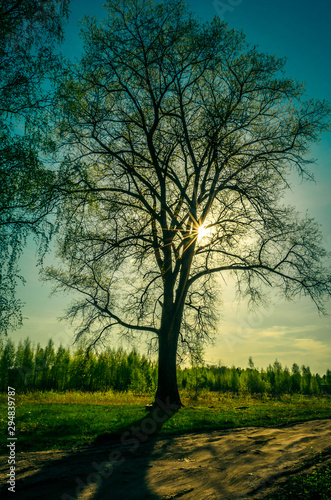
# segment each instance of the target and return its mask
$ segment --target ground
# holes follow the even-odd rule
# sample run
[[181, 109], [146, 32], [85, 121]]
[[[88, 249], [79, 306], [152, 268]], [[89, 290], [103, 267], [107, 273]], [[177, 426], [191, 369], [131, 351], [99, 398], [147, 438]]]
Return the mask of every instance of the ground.
[[[291, 475], [308, 468], [312, 458], [322, 452], [326, 461], [331, 461], [331, 419], [323, 419], [270, 428], [251, 427], [225, 431], [214, 431], [191, 434], [154, 437], [147, 437], [148, 431], [134, 439], [131, 434], [122, 435], [122, 441], [97, 442], [88, 447], [71, 450], [53, 450], [44, 452], [18, 453], [16, 467], [16, 493], [13, 497], [7, 490], [7, 486], [2, 487], [1, 498], [14, 498], [18, 500], [74, 500], [147, 500], [184, 499], [204, 500], [259, 499], [271, 493]], [[7, 456], [1, 456], [0, 474], [1, 484], [5, 485], [8, 471]]]

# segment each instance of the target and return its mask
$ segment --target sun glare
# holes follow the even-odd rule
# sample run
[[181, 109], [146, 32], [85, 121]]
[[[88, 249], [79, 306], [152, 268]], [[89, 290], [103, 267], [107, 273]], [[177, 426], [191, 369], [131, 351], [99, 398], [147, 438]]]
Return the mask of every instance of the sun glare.
[[199, 227], [198, 232], [198, 240], [200, 240], [205, 237], [209, 235], [210, 231], [210, 228], [209, 228], [204, 225], [203, 225]]

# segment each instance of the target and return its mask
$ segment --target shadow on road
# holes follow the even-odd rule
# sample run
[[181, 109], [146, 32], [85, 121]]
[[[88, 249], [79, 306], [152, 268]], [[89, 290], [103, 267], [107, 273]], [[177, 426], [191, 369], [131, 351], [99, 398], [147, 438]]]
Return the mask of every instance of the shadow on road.
[[[37, 473], [29, 476], [28, 467], [24, 468], [25, 474], [17, 478], [14, 495], [16, 500], [35, 500], [39, 499], [48, 500], [101, 500], [109, 499], [116, 500], [161, 499], [149, 489], [147, 482], [147, 476], [153, 457], [154, 444], [163, 425], [177, 411], [160, 403], [141, 419], [115, 432], [101, 435], [88, 447], [80, 449], [54, 460], [54, 452], [50, 451], [50, 460], [45, 459], [46, 452], [42, 455], [44, 459]], [[13, 498], [13, 493], [8, 491], [7, 486], [3, 484], [1, 492], [1, 499]], [[16, 470], [20, 471], [18, 463]], [[30, 466], [35, 468], [35, 463]]]
[[175, 413], [172, 409], [159, 407], [131, 425], [116, 432], [100, 435], [90, 446], [67, 453], [53, 450], [46, 452], [25, 454], [17, 466], [20, 475], [17, 479], [15, 496], [3, 487], [1, 498], [14, 498], [18, 500], [158, 500], [181, 498], [202, 500], [213, 499], [228, 500], [242, 498], [262, 499], [273, 492], [289, 477], [312, 467], [316, 454], [324, 460], [331, 460], [331, 420], [327, 419], [293, 423], [287, 426], [263, 427], [252, 427], [212, 431], [191, 434], [159, 436], [159, 431], [167, 420]]

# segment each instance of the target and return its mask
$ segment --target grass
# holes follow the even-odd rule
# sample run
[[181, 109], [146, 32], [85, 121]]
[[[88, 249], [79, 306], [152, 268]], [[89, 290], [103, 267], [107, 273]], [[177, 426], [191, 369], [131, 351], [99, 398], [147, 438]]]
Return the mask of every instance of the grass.
[[[60, 393], [51, 391], [22, 394], [16, 396], [16, 451], [39, 451], [60, 448], [72, 448], [93, 443], [97, 437], [109, 433], [114, 433], [120, 436], [124, 428], [129, 428], [134, 423], [146, 415], [145, 406], [153, 400], [149, 394], [138, 395], [131, 393], [94, 393], [72, 392]], [[205, 392], [198, 395], [191, 396], [187, 393], [182, 395], [184, 407], [163, 425], [160, 434], [181, 433], [215, 429], [225, 429], [249, 426], [271, 426], [312, 419], [331, 418], [331, 397], [326, 397], [295, 395], [285, 395], [278, 399], [265, 397], [238, 396]], [[324, 463], [321, 457], [316, 459], [314, 468], [308, 473], [302, 473], [290, 478], [274, 493], [264, 500], [281, 500], [288, 498], [295, 500], [328, 500], [331, 496], [331, 463]], [[0, 441], [4, 448], [7, 443], [7, 395], [0, 393]]]
[[323, 463], [323, 457], [319, 457], [314, 460], [315, 464], [313, 468], [310, 472], [297, 475], [289, 478], [284, 485], [271, 495], [266, 496], [264, 500], [283, 500], [287, 498], [291, 498], [291, 500], [329, 500], [331, 497], [331, 463]]
[[[16, 425], [17, 451], [33, 451], [75, 447], [92, 443], [100, 435], [106, 433], [118, 433], [146, 415], [145, 405], [153, 400], [149, 394], [139, 395], [128, 393], [92, 393], [70, 392], [65, 393], [47, 392], [36, 392], [16, 396]], [[184, 393], [182, 400], [185, 407], [166, 422], [159, 433], [164, 434], [194, 432], [211, 429], [225, 429], [249, 426], [270, 426], [311, 419], [331, 418], [331, 397], [324, 397], [296, 395], [273, 399], [267, 397], [257, 398], [249, 396], [238, 396], [210, 393], [202, 393], [196, 398]], [[6, 444], [7, 434], [6, 416], [7, 408], [7, 395], [0, 395], [0, 426], [2, 430], [0, 436], [0, 444]]]

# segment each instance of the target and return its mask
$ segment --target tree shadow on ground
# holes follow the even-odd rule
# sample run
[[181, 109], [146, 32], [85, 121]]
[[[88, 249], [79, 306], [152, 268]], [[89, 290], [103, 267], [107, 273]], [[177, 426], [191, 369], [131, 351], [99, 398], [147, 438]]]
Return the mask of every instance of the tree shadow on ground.
[[[173, 482], [169, 481], [169, 470], [164, 477], [164, 469], [157, 468], [157, 490], [152, 490], [149, 474], [155, 463], [173, 456], [173, 446], [178, 436], [174, 435], [160, 436], [160, 429], [177, 411], [164, 406], [154, 408], [142, 418], [116, 431], [99, 435], [90, 446], [76, 450], [56, 460], [51, 450], [49, 460], [44, 459], [38, 471], [32, 475], [23, 476], [17, 480], [15, 498], [19, 500], [137, 500], [159, 500], [167, 498], [176, 498], [187, 495], [195, 495], [192, 480], [203, 484], [206, 479], [198, 464], [192, 471], [181, 466], [189, 465], [192, 448], [196, 448], [189, 433], [187, 446], [180, 451], [180, 458], [176, 456], [170, 472]], [[201, 449], [209, 451], [213, 460], [212, 467], [215, 477], [208, 477], [208, 483], [213, 486], [213, 492], [219, 492], [219, 498], [231, 498], [226, 489], [218, 480], [218, 472], [224, 468], [224, 456], [219, 464], [219, 457], [214, 455], [212, 434], [209, 442], [205, 442]], [[6, 489], [0, 499], [13, 498]], [[37, 470], [36, 464], [31, 463], [31, 468]], [[167, 486], [166, 494], [163, 486]], [[155, 468], [153, 472], [155, 480]]]
[[[239, 429], [207, 430], [200, 433], [160, 436], [159, 431], [174, 412], [160, 408], [119, 431], [100, 435], [90, 446], [65, 453], [58, 451], [42, 452], [42, 462], [38, 453], [27, 454], [29, 462], [22, 460], [16, 466], [20, 474], [16, 483], [15, 499], [20, 500], [160, 500], [180, 498], [215, 499], [262, 498], [283, 480], [311, 465], [307, 461], [311, 456], [311, 447], [329, 459], [331, 451], [329, 446], [331, 431], [330, 420], [325, 420], [291, 424], [286, 427], [251, 427]], [[5, 485], [1, 498], [14, 498]]]
[[[99, 435], [90, 446], [78, 449], [54, 461], [54, 453], [50, 452], [50, 460], [45, 459], [36, 473], [29, 475], [27, 466], [26, 474], [17, 478], [15, 488], [15, 499], [20, 500], [68, 500], [85, 499], [94, 500], [109, 499], [142, 499], [160, 500], [159, 496], [150, 491], [146, 479], [151, 463], [155, 442], [164, 423], [171, 418], [177, 410], [166, 406], [162, 404], [154, 407], [144, 417], [116, 431]], [[3, 485], [1, 493], [1, 499], [12, 498], [12, 492], [7, 491], [8, 485]], [[19, 475], [20, 467], [18, 462], [17, 469]], [[30, 468], [36, 468], [32, 463]]]

